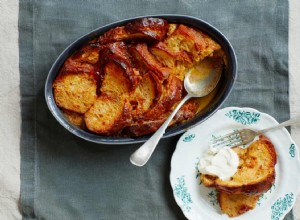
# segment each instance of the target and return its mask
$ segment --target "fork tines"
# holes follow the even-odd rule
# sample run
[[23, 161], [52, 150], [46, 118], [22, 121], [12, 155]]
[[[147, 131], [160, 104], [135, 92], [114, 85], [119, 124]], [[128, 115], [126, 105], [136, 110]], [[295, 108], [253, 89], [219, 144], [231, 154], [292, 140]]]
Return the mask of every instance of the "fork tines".
[[209, 146], [210, 144], [210, 147], [214, 148], [229, 147], [233, 147], [238, 146], [243, 144], [243, 140], [242, 138], [239, 130], [237, 130], [233, 132], [225, 135], [223, 136], [218, 137], [211, 140]]

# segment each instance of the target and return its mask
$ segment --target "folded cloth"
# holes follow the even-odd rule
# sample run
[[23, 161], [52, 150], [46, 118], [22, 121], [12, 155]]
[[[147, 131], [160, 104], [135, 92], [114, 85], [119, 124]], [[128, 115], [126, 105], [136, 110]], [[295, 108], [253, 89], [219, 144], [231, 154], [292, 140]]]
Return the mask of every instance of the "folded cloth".
[[[289, 118], [288, 87], [288, 2], [277, 0], [251, 1], [193, 0], [117, 0], [59, 1], [45, 0], [43, 1], [20, 1], [19, 23], [20, 55], [20, 78], [22, 117], [21, 158], [21, 203], [23, 219], [152, 219], [184, 219], [182, 212], [175, 202], [169, 180], [170, 160], [178, 139], [178, 136], [161, 141], [152, 158], [146, 166], [139, 168], [130, 164], [129, 156], [139, 145], [115, 146], [107, 146], [87, 142], [76, 137], [64, 129], [52, 116], [45, 103], [43, 90], [46, 77], [51, 65], [62, 50], [78, 37], [96, 28], [117, 20], [141, 15], [174, 13], [195, 16], [210, 23], [223, 32], [231, 42], [236, 51], [239, 67], [239, 74], [234, 90], [224, 106], [245, 106], [252, 107], [272, 115], [280, 121]], [[285, 219], [293, 219], [291, 212]]]

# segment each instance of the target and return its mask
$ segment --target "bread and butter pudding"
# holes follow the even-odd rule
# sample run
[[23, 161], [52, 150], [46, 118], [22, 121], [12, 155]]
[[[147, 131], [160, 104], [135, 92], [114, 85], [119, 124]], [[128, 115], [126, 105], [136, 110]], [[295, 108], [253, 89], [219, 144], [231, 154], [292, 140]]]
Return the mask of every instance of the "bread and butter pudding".
[[[176, 106], [186, 94], [183, 85], [184, 75], [199, 62], [204, 62], [209, 69], [214, 68], [222, 71], [226, 66], [226, 58], [220, 45], [209, 36], [201, 31], [183, 24], [169, 24], [166, 20], [158, 18], [142, 18], [111, 29], [99, 36], [84, 45], [64, 62], [59, 74], [54, 81], [53, 86], [54, 100], [69, 121], [74, 124], [93, 133], [110, 136], [140, 136], [156, 131]], [[211, 94], [203, 98], [189, 100], [176, 115], [170, 125], [184, 122], [192, 118], [209, 104], [217, 92], [216, 88]], [[193, 69], [201, 74], [201, 70]]]
[[236, 147], [231, 150], [235, 152], [239, 159], [238, 165], [235, 173], [228, 178], [221, 178], [215, 175], [201, 174], [200, 178], [203, 184], [208, 187], [215, 187], [218, 192], [218, 199], [221, 210], [230, 217], [235, 217], [255, 208], [257, 202], [260, 196], [271, 188], [275, 180], [275, 167], [277, 160], [276, 152], [273, 144], [266, 136], [260, 136], [259, 139], [250, 144], [247, 148]]

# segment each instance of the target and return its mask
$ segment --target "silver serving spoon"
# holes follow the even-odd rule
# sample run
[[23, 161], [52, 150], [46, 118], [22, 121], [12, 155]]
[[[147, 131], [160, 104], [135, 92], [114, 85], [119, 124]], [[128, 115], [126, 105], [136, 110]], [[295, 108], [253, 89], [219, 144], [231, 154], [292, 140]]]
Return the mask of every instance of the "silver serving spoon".
[[145, 165], [151, 156], [159, 141], [171, 121], [175, 115], [184, 103], [191, 98], [196, 97], [203, 97], [211, 93], [218, 83], [221, 77], [222, 71], [222, 63], [220, 59], [209, 58], [199, 63], [191, 69], [187, 73], [184, 80], [184, 87], [188, 94], [185, 96], [158, 130], [153, 134], [151, 138], [147, 141], [130, 156], [131, 163], [137, 166], [141, 166]]

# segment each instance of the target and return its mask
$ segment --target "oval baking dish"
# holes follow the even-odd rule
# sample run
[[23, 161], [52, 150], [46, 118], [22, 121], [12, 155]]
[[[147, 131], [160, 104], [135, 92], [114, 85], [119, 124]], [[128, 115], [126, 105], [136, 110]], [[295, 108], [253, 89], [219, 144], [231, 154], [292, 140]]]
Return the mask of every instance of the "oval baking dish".
[[53, 83], [59, 73], [62, 66], [68, 57], [69, 57], [86, 43], [90, 41], [96, 37], [101, 35], [113, 28], [124, 25], [137, 19], [150, 17], [155, 18], [161, 18], [166, 20], [170, 23], [177, 23], [187, 25], [203, 31], [220, 45], [225, 53], [226, 59], [226, 68], [223, 74], [217, 93], [212, 101], [193, 118], [185, 122], [177, 124], [168, 128], [162, 138], [170, 137], [179, 134], [196, 125], [202, 122], [214, 114], [224, 102], [229, 95], [232, 89], [237, 76], [237, 65], [236, 56], [230, 43], [222, 33], [208, 23], [197, 18], [183, 15], [151, 15], [147, 16], [144, 16], [127, 19], [112, 23], [97, 29], [81, 37], [67, 47], [57, 58], [49, 72], [45, 85], [45, 98], [50, 111], [59, 123], [69, 131], [79, 137], [91, 142], [103, 144], [127, 144], [145, 142], [152, 134], [137, 137], [109, 136], [105, 136], [89, 132], [78, 127], [72, 124], [67, 120], [62, 112], [55, 102], [53, 92]]

